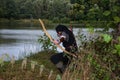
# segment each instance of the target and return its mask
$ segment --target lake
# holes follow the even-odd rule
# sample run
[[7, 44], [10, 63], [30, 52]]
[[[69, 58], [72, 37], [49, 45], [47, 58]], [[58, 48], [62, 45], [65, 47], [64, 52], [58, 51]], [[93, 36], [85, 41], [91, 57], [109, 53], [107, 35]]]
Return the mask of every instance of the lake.
[[[38, 40], [40, 36], [44, 34], [45, 33], [41, 30], [31, 30], [27, 29], [29, 30], [19, 29], [20, 30], [16, 29], [0, 29], [0, 56], [3, 54], [7, 53], [8, 54], [12, 57], [13, 56], [15, 56], [15, 59], [21, 58], [25, 56], [25, 55], [29, 55], [31, 53], [36, 53], [40, 51], [41, 50], [41, 46], [39, 42], [38, 44]], [[48, 30], [49, 33], [54, 37], [56, 36], [54, 30]]]

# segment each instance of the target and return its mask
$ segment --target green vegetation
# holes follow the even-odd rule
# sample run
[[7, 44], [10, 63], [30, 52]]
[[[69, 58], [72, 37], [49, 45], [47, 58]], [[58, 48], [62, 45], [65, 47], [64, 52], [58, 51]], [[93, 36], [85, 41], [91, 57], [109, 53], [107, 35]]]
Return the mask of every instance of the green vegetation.
[[119, 15], [120, 9], [120, 1], [118, 0], [0, 0], [0, 18], [4, 18], [11, 19], [11, 18], [18, 19], [27, 19], [25, 18], [31, 19], [35, 18], [36, 19], [40, 18], [44, 19], [48, 19], [58, 23], [64, 21], [64, 22], [75, 21], [116, 21], [114, 20], [120, 21], [120, 13]]
[[[86, 36], [83, 35], [79, 33], [77, 36], [79, 40], [80, 42], [81, 40], [81, 45], [79, 45], [79, 47], [78, 58], [74, 58], [71, 63], [63, 74], [59, 73], [59, 72], [53, 64], [49, 61], [51, 55], [56, 53], [54, 51], [50, 51], [56, 48], [50, 48], [50, 46], [52, 47], [51, 43], [49, 43], [49, 39], [44, 36], [42, 36], [44, 37], [39, 39], [40, 43], [47, 44], [43, 46], [42, 46], [44, 51], [42, 51], [39, 53], [35, 54], [31, 54], [31, 56], [26, 58], [22, 60], [15, 61], [12, 58], [10, 62], [3, 62], [3, 60], [0, 60], [1, 67], [0, 70], [0, 78], [7, 80], [15, 80], [13, 79], [22, 80], [26, 79], [29, 80], [33, 79], [40, 80], [46, 80], [49, 78], [52, 80], [92, 80], [120, 80], [120, 74], [119, 76], [120, 68], [120, 62], [119, 64], [120, 58], [120, 51], [119, 53], [120, 48], [119, 44], [111, 44], [112, 38], [111, 36], [107, 34], [103, 34], [101, 35], [97, 38], [93, 38], [89, 41], [87, 41]], [[91, 35], [95, 32], [91, 28], [89, 31]], [[6, 55], [7, 57], [9, 56], [7, 55]]]
[[[92, 27], [100, 27], [105, 28], [114, 27], [117, 22], [120, 22], [120, 13], [119, 15], [120, 9], [120, 1], [118, 0], [0, 0], [0, 24], [1, 26], [5, 26], [8, 28], [12, 28], [10, 27], [14, 25], [25, 26], [40, 26], [38, 20], [38, 18], [44, 19], [46, 26], [51, 26], [52, 28], [58, 24], [63, 23], [68, 26], [72, 24], [72, 26], [77, 27], [85, 27], [89, 24], [90, 25], [92, 25]], [[26, 22], [27, 21], [29, 22]], [[8, 24], [10, 25], [7, 25]]]

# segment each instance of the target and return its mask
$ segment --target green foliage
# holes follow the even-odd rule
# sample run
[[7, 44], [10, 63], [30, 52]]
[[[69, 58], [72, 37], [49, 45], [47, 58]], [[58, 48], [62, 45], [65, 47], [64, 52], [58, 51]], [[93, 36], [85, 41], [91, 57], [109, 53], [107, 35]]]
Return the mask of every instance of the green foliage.
[[[72, 5], [73, 3], [73, 8], [72, 7], [73, 12], [75, 12], [73, 15], [75, 16], [76, 13], [79, 13], [79, 14], [76, 15], [79, 17], [71, 17], [73, 21], [74, 20], [80, 20], [82, 16], [86, 16], [86, 15], [88, 16], [81, 19], [84, 20], [113, 20], [113, 17], [117, 15], [117, 17], [120, 17], [118, 11], [119, 13], [120, 6], [119, 8], [119, 4], [116, 4], [120, 2], [118, 0], [110, 1], [112, 0], [108, 1], [110, 0], [97, 0], [99, 1], [94, 0], [90, 1], [91, 0], [74, 0], [76, 1], [71, 0]], [[80, 15], [80, 17], [77, 15], [81, 14], [78, 12], [81, 10], [83, 10], [83, 13], [85, 13]], [[81, 4], [82, 5], [85, 7], [82, 9], [80, 8]], [[74, 5], [75, 4], [77, 4], [77, 8], [76, 5]]]
[[61, 76], [59, 74], [56, 76], [56, 80], [62, 80]]
[[[84, 20], [84, 21], [88, 20], [101, 21], [101, 20], [103, 21], [105, 20], [112, 21], [114, 20], [118, 22], [118, 18], [120, 17], [119, 12], [120, 11], [119, 0], [113, 0], [115, 1], [109, 0], [91, 0], [93, 1], [87, 0], [0, 0], [1, 5], [0, 6], [0, 18], [8, 18], [8, 19], [12, 18], [16, 19], [25, 18], [31, 19], [29, 18], [35, 18], [50, 19], [55, 21], [54, 17], [55, 18], [58, 18], [60, 21], [63, 20], [63, 22], [68, 22], [68, 20], [68, 19], [74, 21]], [[67, 21], [65, 21], [66, 19]]]
[[104, 11], [103, 14], [104, 16], [108, 16], [112, 13], [109, 11]]
[[85, 25], [88, 27], [88, 32], [91, 34], [95, 33], [94, 32], [94, 28], [89, 24]]
[[119, 57], [120, 55], [120, 44], [115, 44], [115, 48], [114, 51], [113, 49], [114, 53], [118, 53]]
[[112, 39], [112, 37], [111, 36], [107, 34], [103, 34], [102, 36], [104, 41], [107, 43], [109, 43]]
[[90, 27], [92, 28], [89, 28], [89, 33], [92, 34], [94, 33], [94, 28]]
[[114, 17], [113, 18], [116, 23], [120, 22], [120, 17], [116, 16]]
[[54, 17], [53, 20], [54, 23], [59, 23], [60, 21], [58, 17]]
[[2, 58], [0, 58], [0, 62], [1, 68], [4, 64], [4, 59]]
[[60, 22], [65, 23], [69, 23], [70, 21], [70, 19], [66, 17], [65, 17], [61, 19]]
[[56, 47], [45, 34], [41, 36], [40, 37], [38, 40], [38, 42], [42, 45], [42, 49], [46, 51], [47, 50], [51, 50], [56, 51]]
[[76, 3], [77, 0], [71, 0], [69, 1], [73, 4]]
[[40, 65], [40, 68], [43, 69], [44, 67], [44, 65]]
[[[78, 33], [79, 35], [79, 41], [82, 41], [82, 45], [84, 46], [80, 46], [79, 49], [82, 49], [81, 51], [81, 56], [80, 59], [81, 57], [84, 62], [85, 60], [89, 61], [91, 66], [90, 75], [90, 79], [93, 80], [102, 80], [100, 79], [108, 80], [112, 79], [113, 80], [118, 78], [118, 80], [120, 76], [119, 75], [119, 70], [120, 72], [119, 65], [120, 65], [119, 60], [120, 60], [119, 58], [120, 54], [119, 56], [120, 52], [119, 54], [120, 49], [120, 45], [118, 44], [111, 44], [112, 37], [110, 36], [112, 35], [105, 34], [99, 35], [99, 37], [98, 38], [91, 41], [85, 41], [86, 39], [86, 37], [80, 33]], [[114, 77], [110, 75], [113, 75], [113, 71], [115, 76]], [[90, 31], [93, 31], [92, 27]], [[78, 63], [80, 64], [84, 64], [84, 63]], [[82, 51], [82, 50], [85, 51], [83, 53]], [[113, 50], [115, 51], [113, 54]], [[83, 40], [80, 39], [82, 38]], [[86, 64], [88, 63], [85, 63], [85, 65]], [[85, 56], [82, 56], [83, 55]]]

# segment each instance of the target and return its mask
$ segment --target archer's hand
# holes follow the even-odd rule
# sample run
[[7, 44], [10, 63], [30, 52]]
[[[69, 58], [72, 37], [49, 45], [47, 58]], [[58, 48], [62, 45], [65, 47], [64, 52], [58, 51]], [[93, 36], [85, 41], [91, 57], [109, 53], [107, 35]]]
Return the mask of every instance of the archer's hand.
[[57, 45], [59, 44], [59, 41], [58, 40], [54, 40], [53, 43]]

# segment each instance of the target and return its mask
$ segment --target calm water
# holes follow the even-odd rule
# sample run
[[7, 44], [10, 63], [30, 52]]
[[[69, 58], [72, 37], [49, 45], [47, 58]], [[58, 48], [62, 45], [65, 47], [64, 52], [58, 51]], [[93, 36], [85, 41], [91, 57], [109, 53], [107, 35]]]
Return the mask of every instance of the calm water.
[[[31, 53], [35, 53], [40, 51], [41, 50], [41, 46], [39, 42], [38, 44], [38, 40], [39, 36], [40, 36], [44, 34], [42, 30], [30, 30], [18, 29], [20, 30], [16, 29], [0, 29], [0, 56], [7, 53], [8, 54], [12, 57], [13, 56], [15, 56], [15, 59], [21, 58], [25, 56], [25, 55], [29, 55]], [[53, 35], [56, 33], [52, 30], [48, 30], [48, 32], [54, 37], [57, 35]]]
[[[7, 54], [11, 57], [14, 56], [16, 60], [17, 59], [22, 58], [27, 55], [30, 55], [30, 53], [35, 53], [40, 51], [41, 50], [41, 46], [40, 43], [38, 43], [39, 36], [43, 35], [45, 33], [41, 30], [39, 29], [35, 29], [31, 28], [33, 29], [0, 29], [0, 57], [4, 54], [8, 53]], [[87, 30], [87, 29], [82, 28], [84, 29], [82, 29], [76, 28], [73, 30], [75, 35], [77, 35], [77, 34], [80, 29], [80, 32], [87, 36], [88, 38], [90, 35]], [[48, 30], [48, 31], [53, 38], [56, 38], [57, 37], [56, 34], [55, 30]], [[101, 29], [96, 29], [99, 30], [103, 30]], [[58, 51], [61, 51], [59, 48]], [[79, 42], [78, 39], [77, 42]]]

